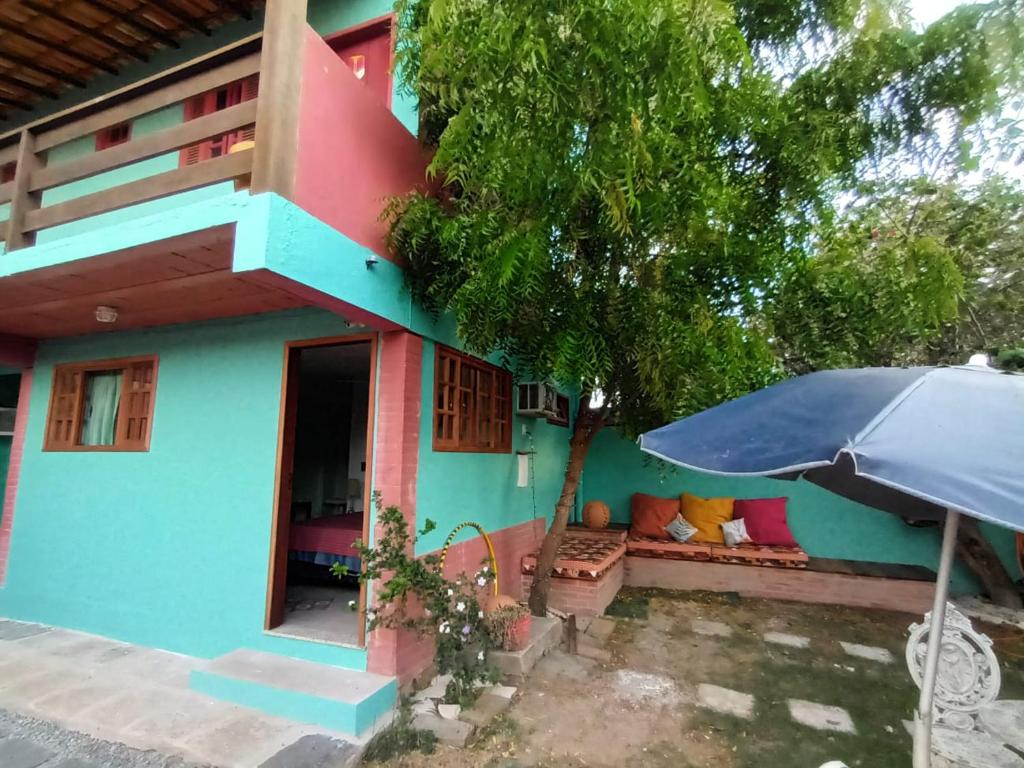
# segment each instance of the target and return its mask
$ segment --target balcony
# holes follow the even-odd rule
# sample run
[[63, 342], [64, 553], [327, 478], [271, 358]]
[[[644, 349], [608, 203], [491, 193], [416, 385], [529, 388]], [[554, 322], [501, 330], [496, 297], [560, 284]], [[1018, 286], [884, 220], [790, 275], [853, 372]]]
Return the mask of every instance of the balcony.
[[[270, 0], [263, 31], [95, 100], [0, 136], [0, 167], [14, 162], [14, 178], [0, 184], [0, 234], [6, 249], [0, 256], [0, 333], [36, 339], [110, 329], [95, 327], [94, 310], [100, 304], [120, 307], [125, 321], [118, 328], [141, 327], [330, 302], [337, 290], [304, 284], [302, 275], [327, 276], [307, 263], [292, 262], [293, 276], [269, 275], [269, 267], [253, 268], [252, 255], [239, 244], [255, 237], [276, 237], [260, 217], [283, 206], [255, 203], [260, 197], [280, 198], [316, 224], [328, 226], [346, 242], [387, 259], [386, 228], [379, 215], [388, 198], [422, 186], [428, 156], [387, 107], [374, 99], [337, 55], [305, 21], [305, 3], [300, 0]], [[209, 92], [258, 79], [259, 86], [247, 99], [186, 121], [152, 119]], [[117, 145], [64, 159], [62, 149], [127, 122], [149, 126]], [[190, 154], [188, 149], [212, 142], [216, 150]], [[324, 258], [310, 248], [305, 259]]]

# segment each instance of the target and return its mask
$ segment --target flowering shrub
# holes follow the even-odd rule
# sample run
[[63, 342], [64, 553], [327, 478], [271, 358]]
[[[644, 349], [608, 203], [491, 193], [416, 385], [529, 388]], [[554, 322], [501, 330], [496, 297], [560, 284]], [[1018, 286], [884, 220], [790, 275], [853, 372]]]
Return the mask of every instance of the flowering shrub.
[[[497, 681], [497, 676], [486, 659], [491, 646], [478, 596], [493, 582], [494, 575], [488, 564], [471, 577], [463, 574], [453, 581], [446, 579], [441, 571], [440, 557], [432, 554], [418, 558], [414, 557], [415, 541], [399, 508], [392, 505], [383, 510], [379, 492], [374, 492], [374, 501], [382, 533], [373, 548], [358, 540], [354, 545], [362, 561], [361, 583], [374, 581], [374, 609], [366, 612], [370, 631], [379, 627], [408, 630], [433, 635], [435, 646], [435, 665], [438, 673], [453, 676], [445, 694], [445, 702], [466, 705], [475, 700], [477, 684]], [[337, 562], [331, 570], [338, 577], [349, 575], [349, 568]], [[428, 520], [419, 535], [424, 535], [435, 529], [435, 524]]]

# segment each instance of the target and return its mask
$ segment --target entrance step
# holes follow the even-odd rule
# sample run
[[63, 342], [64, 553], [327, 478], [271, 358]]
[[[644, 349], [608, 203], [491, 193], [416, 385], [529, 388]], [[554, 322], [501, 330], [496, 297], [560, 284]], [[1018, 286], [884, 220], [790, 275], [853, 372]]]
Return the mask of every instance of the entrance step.
[[256, 651], [240, 649], [210, 661], [191, 673], [190, 688], [216, 698], [296, 721], [318, 725], [358, 738], [370, 735], [375, 725], [393, 712], [397, 702], [397, 683], [395, 678]]
[[560, 645], [562, 638], [562, 623], [558, 618], [532, 616], [529, 642], [523, 650], [514, 652], [502, 651], [492, 651], [489, 656], [489, 660], [502, 674], [506, 682], [517, 685], [521, 683], [539, 660], [546, 654]]

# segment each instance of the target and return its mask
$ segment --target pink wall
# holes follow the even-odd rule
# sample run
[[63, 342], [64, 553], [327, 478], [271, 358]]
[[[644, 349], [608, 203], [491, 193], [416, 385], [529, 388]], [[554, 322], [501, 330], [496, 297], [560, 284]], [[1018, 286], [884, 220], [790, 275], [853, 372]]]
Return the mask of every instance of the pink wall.
[[426, 188], [425, 171], [430, 156], [391, 112], [372, 95], [326, 43], [311, 29], [307, 28], [303, 64], [298, 155], [293, 201], [321, 220], [384, 257], [391, 258], [385, 243], [387, 225], [378, 219], [389, 197], [406, 194], [416, 188]]
[[[377, 429], [373, 469], [375, 488], [380, 491], [384, 506], [398, 505], [412, 530], [416, 528], [416, 481], [418, 458], [423, 348], [423, 338], [403, 331], [383, 333], [380, 349], [380, 374], [378, 378]], [[432, 656], [432, 641], [409, 632], [378, 628], [368, 636], [368, 669], [373, 672], [398, 676], [402, 684], [406, 684], [430, 664]]]
[[0, 521], [0, 586], [4, 583], [6, 576], [18, 485], [23, 454], [33, 375], [33, 368], [24, 368], [21, 373], [19, 396], [6, 485], [2, 505], [3, 512]]

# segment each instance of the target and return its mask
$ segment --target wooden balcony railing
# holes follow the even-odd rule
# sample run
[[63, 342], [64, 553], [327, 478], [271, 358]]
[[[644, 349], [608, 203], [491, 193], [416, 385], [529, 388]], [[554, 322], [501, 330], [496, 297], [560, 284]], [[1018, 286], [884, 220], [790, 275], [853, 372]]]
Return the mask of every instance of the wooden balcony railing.
[[[268, 0], [264, 32], [119, 90], [104, 97], [48, 117], [0, 137], [0, 166], [16, 162], [14, 180], [0, 184], [0, 204], [11, 203], [4, 240], [8, 251], [31, 245], [40, 230], [252, 173], [254, 191], [274, 190], [289, 195], [286, 180], [276, 190], [277, 180], [289, 178], [298, 119], [294, 107], [302, 70], [287, 58], [287, 50], [300, 50], [305, 27], [305, 2], [301, 0]], [[261, 81], [257, 98], [136, 138], [74, 160], [47, 165], [47, 153], [54, 148], [258, 73]], [[257, 148], [234, 152], [44, 206], [45, 191], [197, 144], [211, 137], [254, 126], [257, 137]]]

